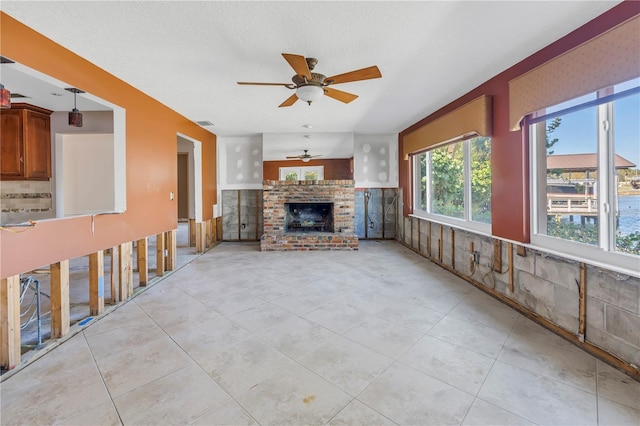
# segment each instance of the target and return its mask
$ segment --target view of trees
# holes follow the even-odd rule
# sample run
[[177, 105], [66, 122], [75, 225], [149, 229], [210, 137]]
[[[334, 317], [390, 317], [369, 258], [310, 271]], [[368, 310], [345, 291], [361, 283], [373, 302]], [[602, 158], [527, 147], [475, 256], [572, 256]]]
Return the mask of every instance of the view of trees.
[[[423, 156], [420, 163], [422, 180], [422, 192], [424, 195], [427, 185], [427, 179], [431, 178], [431, 212], [457, 218], [464, 218], [464, 152], [465, 142], [462, 141], [431, 150], [429, 156]], [[491, 139], [486, 137], [478, 137], [466, 142], [471, 145], [471, 204], [472, 220], [487, 223], [491, 223]], [[431, 165], [429, 177], [426, 172], [427, 166], [426, 162], [429, 157]], [[423, 210], [427, 210], [426, 201], [423, 196], [421, 204]]]

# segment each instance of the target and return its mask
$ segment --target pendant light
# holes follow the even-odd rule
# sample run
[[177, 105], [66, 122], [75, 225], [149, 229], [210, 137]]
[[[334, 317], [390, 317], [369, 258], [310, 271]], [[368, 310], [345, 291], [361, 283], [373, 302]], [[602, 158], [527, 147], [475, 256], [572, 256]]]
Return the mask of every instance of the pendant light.
[[68, 122], [69, 126], [76, 127], [83, 127], [83, 119], [82, 114], [77, 108], [77, 93], [86, 93], [80, 89], [74, 88], [66, 88], [67, 91], [74, 93], [74, 107], [72, 111], [68, 113]]
[[7, 89], [0, 82], [0, 109], [10, 109], [11, 107], [11, 94], [9, 90]]
[[[11, 109], [11, 94], [9, 90], [5, 88], [1, 82], [0, 85], [0, 109]], [[11, 64], [16, 63], [10, 59], [0, 55], [0, 64]]]

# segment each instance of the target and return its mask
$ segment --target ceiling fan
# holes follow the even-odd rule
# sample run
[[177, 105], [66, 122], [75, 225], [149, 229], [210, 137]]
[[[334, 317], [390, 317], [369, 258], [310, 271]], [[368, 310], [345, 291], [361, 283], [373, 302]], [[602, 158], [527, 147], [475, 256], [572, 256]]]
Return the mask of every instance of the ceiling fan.
[[283, 102], [279, 107], [287, 107], [292, 105], [299, 99], [306, 101], [310, 106], [312, 102], [319, 100], [324, 94], [344, 103], [349, 103], [359, 96], [328, 87], [332, 85], [383, 77], [382, 76], [377, 66], [373, 66], [329, 77], [319, 73], [311, 72], [319, 61], [314, 58], [306, 58], [301, 55], [282, 53], [282, 55], [296, 73], [292, 78], [293, 83], [271, 83], [249, 82], [238, 82], [239, 85], [283, 86], [297, 91]]
[[305, 148], [304, 153], [305, 154], [294, 156], [288, 156], [285, 158], [290, 159], [298, 159], [304, 162], [309, 162], [311, 158], [321, 157], [321, 155], [312, 155], [308, 154], [308, 150], [306, 149]]

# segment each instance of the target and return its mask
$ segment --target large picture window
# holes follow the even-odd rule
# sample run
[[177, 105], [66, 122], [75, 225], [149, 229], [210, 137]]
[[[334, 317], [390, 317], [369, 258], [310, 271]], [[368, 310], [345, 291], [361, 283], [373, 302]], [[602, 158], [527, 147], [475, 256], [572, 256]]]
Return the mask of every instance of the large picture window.
[[436, 220], [486, 232], [490, 232], [491, 213], [491, 139], [487, 137], [477, 137], [470, 139], [447, 144], [414, 156], [415, 183], [414, 188], [414, 212], [418, 215], [428, 217]]
[[538, 111], [528, 122], [532, 149], [533, 215], [533, 231], [532, 240], [535, 244], [573, 254], [581, 258], [637, 269], [640, 252], [640, 174], [637, 167], [640, 162], [640, 78]]

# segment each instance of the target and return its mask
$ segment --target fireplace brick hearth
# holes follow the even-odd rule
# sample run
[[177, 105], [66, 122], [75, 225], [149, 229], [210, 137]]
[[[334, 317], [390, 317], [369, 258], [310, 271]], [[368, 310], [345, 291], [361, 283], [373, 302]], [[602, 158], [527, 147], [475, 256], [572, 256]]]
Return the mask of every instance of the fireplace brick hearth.
[[[350, 180], [316, 181], [276, 181], [268, 180], [263, 182], [263, 213], [264, 233], [261, 238], [261, 251], [301, 251], [324, 250], [358, 250], [358, 238], [354, 231], [354, 215], [355, 211], [354, 194], [354, 181]], [[285, 203], [333, 203], [333, 232], [285, 232], [285, 220], [286, 214]]]

